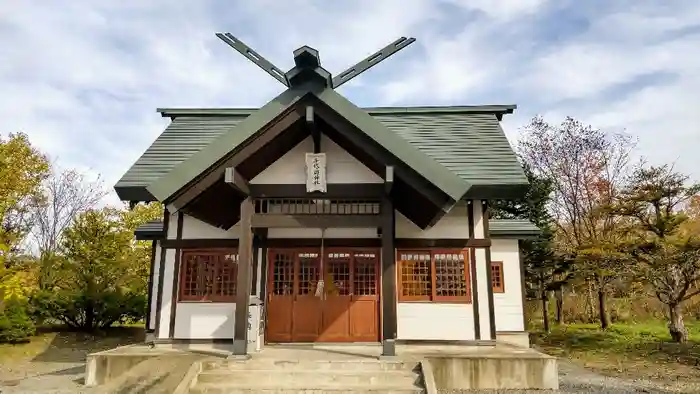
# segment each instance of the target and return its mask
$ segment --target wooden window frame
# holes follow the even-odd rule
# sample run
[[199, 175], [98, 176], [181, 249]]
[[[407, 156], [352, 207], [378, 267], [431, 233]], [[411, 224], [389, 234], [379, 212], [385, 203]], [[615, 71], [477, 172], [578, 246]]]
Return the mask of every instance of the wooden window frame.
[[[491, 265], [490, 265], [489, 269], [491, 269], [492, 281], [492, 285], [493, 293], [504, 293], [505, 291], [505, 286], [504, 282], [505, 276], [504, 272], [503, 261], [491, 261]], [[493, 268], [491, 268], [495, 266], [499, 267], [500, 277], [500, 286], [495, 286], [493, 282]]]
[[[186, 264], [188, 255], [205, 256], [220, 256], [232, 254], [233, 255], [238, 255], [238, 250], [234, 248], [208, 248], [204, 249], [196, 248], [184, 249], [180, 251], [180, 273], [178, 283], [178, 302], [193, 303], [234, 303], [237, 291], [237, 279], [238, 269], [237, 266], [232, 276], [232, 280], [236, 287], [233, 295], [218, 295], [217, 288], [219, 284], [215, 279], [212, 288], [212, 294], [205, 294], [200, 296], [196, 295], [185, 295]], [[223, 259], [217, 260], [216, 273], [220, 272]]]
[[[468, 249], [443, 249], [421, 248], [402, 248], [396, 250], [395, 258], [396, 264], [397, 286], [397, 298], [399, 302], [412, 303], [410, 302], [429, 303], [460, 303], [471, 304], [472, 300], [471, 263]], [[430, 267], [431, 295], [423, 296], [407, 296], [403, 295], [403, 282], [401, 279], [401, 274], [402, 262], [399, 258], [402, 253], [421, 253], [430, 254]], [[464, 258], [464, 268], [466, 284], [466, 296], [438, 296], [436, 293], [436, 268], [435, 255], [440, 254], [461, 254]]]

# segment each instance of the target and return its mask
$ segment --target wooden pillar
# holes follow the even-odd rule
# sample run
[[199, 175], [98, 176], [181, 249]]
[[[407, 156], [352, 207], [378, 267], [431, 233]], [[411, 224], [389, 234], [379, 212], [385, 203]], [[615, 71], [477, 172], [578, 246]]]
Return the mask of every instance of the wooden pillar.
[[[490, 246], [485, 249], [485, 260], [488, 288], [487, 286], [488, 294], [489, 318], [490, 333], [491, 339], [496, 340], [496, 329], [495, 308], [495, 304], [492, 281], [491, 259], [491, 248]], [[489, 221], [490, 213], [488, 205], [488, 201], [484, 200], [482, 202], [482, 218], [484, 239], [490, 239], [489, 226]]]
[[147, 308], [146, 313], [145, 332], [150, 333], [154, 331], [151, 327], [151, 318], [153, 299], [154, 291], [153, 293], [154, 278], [156, 250], [158, 246], [157, 240], [152, 240], [152, 247], [150, 264], [148, 280], [147, 299]]
[[396, 283], [397, 279], [396, 270], [395, 237], [395, 212], [392, 200], [390, 194], [393, 183], [393, 167], [388, 166], [386, 170], [385, 184], [386, 186], [386, 193], [382, 201], [381, 211], [382, 219], [382, 233], [381, 237], [382, 247], [381, 300], [382, 298], [382, 356], [387, 357], [391, 357], [396, 355], [395, 343], [397, 332], [397, 314]]
[[[475, 328], [476, 340], [495, 341], [495, 316], [490, 263], [490, 246], [485, 248], [481, 247], [471, 249], [471, 263], [473, 286], [473, 295]], [[471, 235], [476, 239], [487, 239], [488, 226], [482, 201], [478, 200], [473, 200], [470, 205], [470, 226], [473, 222], [473, 231]]]
[[[476, 262], [476, 249], [473, 247], [469, 247], [469, 262], [471, 285], [472, 302], [475, 338], [477, 340], [481, 340], [480, 322], [479, 305], [478, 276]], [[467, 201], [468, 226], [470, 241], [476, 240], [473, 205], [471, 200]]]
[[234, 327], [233, 356], [247, 356], [247, 351], [250, 295], [251, 291], [252, 267], [252, 243], [253, 237], [251, 225], [251, 221], [253, 213], [253, 203], [251, 197], [247, 197], [241, 202], [240, 213], [240, 231], [238, 249], [238, 265], [237, 280], [236, 305]]

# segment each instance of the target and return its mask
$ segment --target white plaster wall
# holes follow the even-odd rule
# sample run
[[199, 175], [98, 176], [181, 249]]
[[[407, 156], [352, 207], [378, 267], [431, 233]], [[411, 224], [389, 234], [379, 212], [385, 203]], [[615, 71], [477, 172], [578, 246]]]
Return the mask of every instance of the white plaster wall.
[[170, 319], [172, 300], [172, 294], [176, 251], [173, 249], [166, 249], [165, 266], [163, 280], [163, 289], [161, 307], [161, 312], [159, 324], [159, 329], [156, 334], [157, 338], [168, 338], [169, 336]]
[[159, 280], [160, 262], [161, 249], [159, 240], [154, 243], [155, 250], [155, 257], [153, 267], [153, 271], [152, 275], [153, 279], [151, 283], [152, 287], [151, 292], [152, 299], [148, 300], [150, 307], [149, 326], [146, 329], [154, 330], [156, 325], [157, 303], [157, 292]]
[[497, 331], [505, 332], [510, 331], [522, 331], [525, 329], [523, 319], [523, 315], [521, 271], [518, 246], [518, 240], [514, 239], [494, 239], [492, 244], [491, 253], [492, 261], [503, 261], [504, 283], [504, 293], [494, 293], [494, 299], [496, 326]]
[[421, 229], [403, 215], [397, 211], [395, 217], [395, 230], [397, 238], [451, 239], [469, 238], [469, 233], [467, 207], [465, 203], [459, 203], [439, 221], [432, 227], [425, 231]]
[[[237, 224], [233, 226], [228, 230], [224, 230], [210, 225], [191, 216], [184, 214], [183, 217], [183, 226], [182, 239], [238, 239], [240, 226]], [[170, 215], [170, 219], [168, 231], [168, 239], [177, 239], [177, 228], [178, 213]]]
[[473, 313], [473, 304], [441, 303], [399, 302], [397, 306], [397, 337], [401, 340], [475, 340]]
[[[327, 167], [326, 172], [327, 183], [382, 183], [383, 179], [373, 172], [327, 137], [321, 134], [321, 152], [326, 154]], [[313, 139], [309, 136], [249, 182], [256, 184], [306, 184], [305, 154], [313, 151]]]
[[174, 338], [179, 339], [201, 339], [224, 338], [233, 338], [234, 332], [235, 303], [210, 303], [188, 302], [178, 302], [177, 307]]

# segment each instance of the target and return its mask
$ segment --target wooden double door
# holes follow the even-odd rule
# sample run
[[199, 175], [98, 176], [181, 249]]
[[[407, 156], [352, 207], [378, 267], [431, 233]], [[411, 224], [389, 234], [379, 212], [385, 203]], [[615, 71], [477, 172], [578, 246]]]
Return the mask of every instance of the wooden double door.
[[379, 249], [351, 248], [326, 248], [305, 248], [301, 249], [270, 249], [268, 257], [266, 314], [266, 342], [379, 342]]

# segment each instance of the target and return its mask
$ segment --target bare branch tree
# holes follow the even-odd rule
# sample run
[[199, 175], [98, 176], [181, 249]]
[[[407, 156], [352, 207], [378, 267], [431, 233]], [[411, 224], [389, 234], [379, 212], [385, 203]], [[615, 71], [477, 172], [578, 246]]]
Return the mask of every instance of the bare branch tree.
[[[579, 255], [582, 251], [592, 248], [600, 249], [601, 244], [609, 245], [617, 236], [620, 220], [606, 210], [617, 194], [629, 170], [631, 152], [636, 143], [625, 133], [610, 133], [597, 129], [568, 117], [559, 125], [549, 124], [540, 117], [535, 117], [523, 130], [523, 135], [518, 145], [518, 153], [536, 175], [552, 180], [552, 196], [549, 207], [558, 234], [568, 254]], [[601, 323], [603, 327], [609, 325], [605, 310], [605, 286], [616, 277], [614, 271], [598, 269], [598, 264], [585, 264], [589, 260], [578, 258], [579, 267], [586, 280], [594, 281], [598, 287]], [[559, 304], [561, 296], [560, 290], [557, 294]]]
[[95, 180], [88, 180], [85, 175], [73, 169], [68, 169], [60, 172], [55, 171], [43, 182], [44, 198], [33, 200], [32, 207], [34, 219], [34, 226], [32, 230], [32, 234], [41, 255], [55, 252], [60, 244], [61, 237], [63, 232], [79, 214], [95, 207], [107, 193], [103, 186], [102, 181], [99, 177]]

